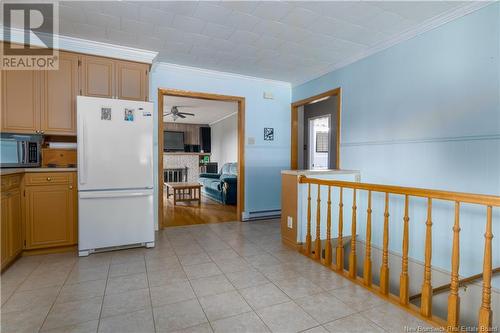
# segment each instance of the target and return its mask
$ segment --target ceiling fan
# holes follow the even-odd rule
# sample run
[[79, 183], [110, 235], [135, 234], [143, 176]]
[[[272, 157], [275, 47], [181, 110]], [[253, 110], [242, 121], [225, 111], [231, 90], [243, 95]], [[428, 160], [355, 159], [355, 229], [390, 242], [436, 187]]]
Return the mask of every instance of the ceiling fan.
[[172, 106], [170, 112], [164, 113], [164, 116], [172, 115], [174, 121], [176, 121], [178, 117], [179, 118], [186, 118], [186, 116], [195, 116], [195, 114], [186, 112], [180, 112], [178, 108], [190, 108], [193, 106]]

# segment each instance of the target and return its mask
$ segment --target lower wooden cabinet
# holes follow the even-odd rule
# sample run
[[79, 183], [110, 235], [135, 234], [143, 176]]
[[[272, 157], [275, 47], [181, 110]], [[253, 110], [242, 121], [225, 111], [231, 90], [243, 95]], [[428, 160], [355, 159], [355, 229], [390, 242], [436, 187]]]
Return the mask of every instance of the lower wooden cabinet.
[[60, 247], [77, 245], [77, 201], [76, 172], [53, 172], [43, 173], [35, 172], [31, 173], [7, 175], [1, 176], [1, 240], [0, 249], [2, 270], [12, 263], [22, 252], [41, 253], [61, 250]]
[[77, 242], [77, 223], [76, 204], [77, 196], [74, 173], [34, 173], [25, 175], [25, 204], [26, 242], [25, 249], [29, 250], [63, 246], [75, 245]]
[[9, 236], [10, 240], [9, 255], [12, 258], [17, 256], [22, 251], [23, 247], [23, 239], [24, 241], [22, 226], [22, 214], [21, 193], [19, 187], [10, 192], [8, 199], [9, 201], [9, 222], [10, 220], [9, 229]]
[[13, 175], [11, 176], [2, 177], [2, 184], [6, 183], [6, 187], [2, 187], [1, 198], [1, 268], [3, 269], [11, 263], [21, 253], [23, 248], [22, 217], [22, 204], [20, 186], [20, 179], [21, 175]]

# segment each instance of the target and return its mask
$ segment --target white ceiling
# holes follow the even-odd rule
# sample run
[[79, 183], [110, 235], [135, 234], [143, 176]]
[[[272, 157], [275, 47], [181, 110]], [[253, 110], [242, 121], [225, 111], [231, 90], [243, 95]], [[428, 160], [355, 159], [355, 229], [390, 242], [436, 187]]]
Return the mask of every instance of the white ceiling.
[[327, 72], [350, 60], [361, 56], [406, 32], [418, 29], [463, 7], [470, 6], [471, 2], [449, 1], [371, 1], [367, 2], [299, 1], [286, 2], [282, 1], [167, 1], [163, 2], [139, 1], [93, 1], [89, 2], [75, 1], [62, 1], [60, 5], [60, 34], [75, 37], [145, 49], [159, 52], [158, 61], [235, 73], [296, 83], [305, 81]]
[[[238, 106], [236, 102], [217, 101], [183, 97], [165, 96], [164, 101], [164, 113], [170, 112], [172, 106], [189, 106], [184, 108], [180, 107], [178, 108], [180, 112], [186, 112], [195, 114], [195, 116], [186, 116], [186, 119], [177, 118], [176, 123], [195, 124], [211, 124], [225, 118], [232, 114], [236, 113], [238, 110]], [[164, 116], [164, 122], [174, 122], [172, 115]]]

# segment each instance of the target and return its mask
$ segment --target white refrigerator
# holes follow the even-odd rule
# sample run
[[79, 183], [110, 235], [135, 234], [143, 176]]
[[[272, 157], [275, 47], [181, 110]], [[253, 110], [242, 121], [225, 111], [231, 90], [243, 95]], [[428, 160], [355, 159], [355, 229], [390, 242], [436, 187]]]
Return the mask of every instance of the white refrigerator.
[[153, 103], [134, 101], [77, 96], [78, 194], [79, 256], [85, 256], [97, 250], [105, 250], [134, 245], [154, 247], [153, 174]]

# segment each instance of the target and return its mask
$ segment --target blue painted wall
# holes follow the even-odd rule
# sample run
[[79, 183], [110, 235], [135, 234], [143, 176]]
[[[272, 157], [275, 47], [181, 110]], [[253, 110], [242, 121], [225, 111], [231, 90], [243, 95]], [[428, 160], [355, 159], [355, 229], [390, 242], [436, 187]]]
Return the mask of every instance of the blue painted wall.
[[[341, 168], [360, 170], [362, 181], [368, 182], [500, 195], [500, 3], [496, 3], [345, 67], [293, 88], [292, 99], [299, 100], [338, 87], [342, 88], [343, 107], [341, 125]], [[461, 217], [461, 240], [462, 248], [460, 273], [466, 275], [481, 272], [485, 215], [485, 209], [464, 206]], [[446, 269], [450, 268], [451, 228], [453, 220], [453, 205], [436, 202], [434, 218], [434, 245], [433, 264]], [[414, 199], [410, 209], [410, 256], [423, 261], [425, 202]], [[397, 252], [401, 252], [403, 206], [401, 198], [393, 198], [391, 210], [390, 248]], [[383, 204], [375, 197], [373, 241], [381, 246]], [[494, 253], [500, 253], [500, 209], [496, 209], [494, 219]], [[360, 226], [359, 233], [363, 238], [366, 204], [366, 199], [362, 198], [358, 207]], [[494, 258], [494, 266], [500, 265], [500, 259], [497, 254]]]
[[[216, 72], [163, 64], [157, 64], [152, 69], [150, 81], [150, 95], [157, 109], [157, 88], [166, 88], [237, 96], [245, 97], [245, 207], [244, 212], [280, 209], [281, 182], [280, 171], [290, 167], [290, 114], [291, 86], [287, 83], [247, 77], [225, 73]], [[263, 135], [264, 127], [271, 127], [275, 129], [275, 141], [263, 141]], [[263, 99], [264, 91], [273, 93], [275, 99]], [[248, 144], [248, 137], [255, 137], [255, 144]], [[157, 140], [155, 140], [155, 153], [157, 150]], [[155, 166], [157, 166], [157, 158], [155, 154]]]

